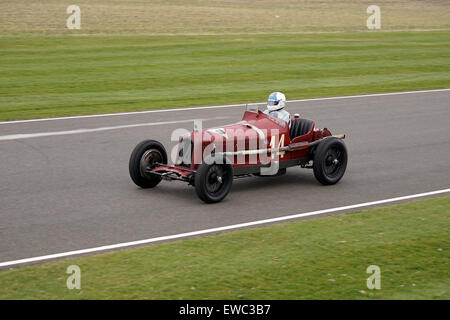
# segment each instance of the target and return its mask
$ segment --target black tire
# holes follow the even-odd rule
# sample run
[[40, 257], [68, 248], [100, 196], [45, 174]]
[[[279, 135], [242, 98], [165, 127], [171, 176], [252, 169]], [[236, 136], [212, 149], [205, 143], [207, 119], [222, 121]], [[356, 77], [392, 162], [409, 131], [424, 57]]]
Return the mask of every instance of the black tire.
[[161, 180], [161, 176], [145, 172], [146, 169], [155, 165], [155, 163], [160, 163], [167, 164], [167, 154], [163, 145], [157, 141], [151, 140], [145, 140], [138, 144], [134, 149], [130, 157], [129, 164], [129, 172], [131, 178], [136, 185], [142, 188], [154, 188]]
[[318, 145], [315, 151], [313, 161], [313, 170], [316, 178], [322, 185], [329, 185], [336, 184], [343, 176], [345, 172], [348, 158], [346, 146], [342, 140], [337, 138], [331, 137], [332, 138], [327, 138]]
[[[211, 164], [204, 163], [200, 164], [195, 175], [195, 189], [199, 198], [206, 203], [214, 203], [219, 202], [225, 198], [231, 189], [233, 178], [233, 169], [231, 164], [224, 162], [226, 163], [220, 164], [213, 163]], [[221, 180], [217, 180], [219, 176]]]

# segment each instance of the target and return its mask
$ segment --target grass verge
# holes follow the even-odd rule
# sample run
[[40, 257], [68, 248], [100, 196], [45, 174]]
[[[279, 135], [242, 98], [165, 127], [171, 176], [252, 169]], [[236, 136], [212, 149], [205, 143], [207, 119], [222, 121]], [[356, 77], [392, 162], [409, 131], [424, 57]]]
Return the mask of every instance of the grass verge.
[[[366, 210], [361, 212], [293, 222], [155, 245], [86, 257], [67, 259], [0, 272], [0, 299], [450, 299], [449, 243], [450, 196]], [[66, 267], [74, 264], [81, 268], [81, 290], [67, 290], [66, 285]], [[381, 270], [381, 290], [369, 290], [366, 286], [366, 268], [370, 265], [378, 265]]]
[[[369, 16], [366, 11], [373, 2], [366, 0], [229, 0], [224, 1], [212, 0], [154, 0], [150, 1], [134, 0], [113, 1], [109, 0], [77, 0], [76, 4], [80, 7], [81, 23], [81, 30], [67, 30], [66, 19], [70, 16], [66, 12], [67, 7], [74, 4], [72, 0], [0, 0], [0, 34], [18, 35], [29, 34], [133, 34], [185, 34], [278, 33], [359, 31], [367, 31], [366, 20]], [[377, 0], [376, 4], [380, 7], [383, 31], [450, 29], [450, 6], [447, 0]]]
[[128, 36], [112, 35], [72, 36], [68, 35], [0, 37], [0, 120], [8, 120], [128, 111], [262, 101], [273, 91], [284, 91], [288, 99], [440, 88], [448, 88], [450, 81], [450, 31], [433, 32], [398, 32], [315, 34], [193, 36]]

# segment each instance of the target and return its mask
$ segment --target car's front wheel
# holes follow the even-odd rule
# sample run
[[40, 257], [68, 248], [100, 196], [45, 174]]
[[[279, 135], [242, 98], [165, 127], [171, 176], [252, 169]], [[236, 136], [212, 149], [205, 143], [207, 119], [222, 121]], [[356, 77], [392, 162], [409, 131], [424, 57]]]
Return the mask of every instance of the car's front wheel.
[[199, 166], [195, 175], [195, 186], [196, 192], [199, 198], [206, 203], [214, 203], [219, 202], [225, 198], [231, 189], [233, 178], [233, 169], [231, 164], [226, 163], [222, 164], [214, 163], [211, 164], [203, 163], [199, 165]]
[[148, 172], [159, 164], [167, 164], [167, 154], [163, 145], [157, 141], [153, 140], [145, 140], [138, 144], [132, 152], [129, 162], [129, 172], [131, 178], [135, 184], [142, 188], [154, 188], [161, 180], [161, 176]]
[[343, 176], [345, 172], [347, 164], [347, 150], [344, 142], [340, 139], [331, 136], [320, 143], [315, 151], [313, 161], [313, 170], [316, 178], [321, 184], [328, 185], [336, 184]]

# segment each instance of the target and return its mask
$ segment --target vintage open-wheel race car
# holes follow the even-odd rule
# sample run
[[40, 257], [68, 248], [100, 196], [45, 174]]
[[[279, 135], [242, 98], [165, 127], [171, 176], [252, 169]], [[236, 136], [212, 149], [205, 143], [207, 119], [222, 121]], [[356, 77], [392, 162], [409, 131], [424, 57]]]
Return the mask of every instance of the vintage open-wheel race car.
[[206, 203], [214, 203], [223, 200], [230, 191], [233, 179], [250, 176], [283, 175], [288, 167], [299, 166], [303, 168], [312, 168], [316, 178], [322, 185], [331, 185], [336, 183], [343, 177], [347, 164], [347, 150], [343, 141], [345, 135], [332, 135], [327, 128], [315, 129], [315, 121], [294, 116], [289, 123], [265, 114], [254, 105], [247, 105], [242, 121], [229, 125], [202, 130], [197, 128], [191, 132], [180, 137], [176, 149], [176, 157], [173, 164], [168, 164], [168, 155], [163, 145], [156, 140], [145, 140], [138, 144], [132, 152], [129, 163], [129, 173], [135, 184], [143, 188], [153, 188], [163, 180], [175, 180], [184, 181], [194, 186], [198, 197]]

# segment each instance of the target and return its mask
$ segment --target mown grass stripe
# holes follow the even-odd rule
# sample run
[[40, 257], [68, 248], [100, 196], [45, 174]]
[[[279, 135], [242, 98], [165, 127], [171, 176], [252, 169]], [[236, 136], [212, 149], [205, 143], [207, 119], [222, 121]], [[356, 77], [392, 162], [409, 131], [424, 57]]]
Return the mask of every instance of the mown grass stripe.
[[450, 50], [447, 32], [418, 32], [402, 34], [398, 33], [291, 35], [268, 36], [262, 35], [186, 37], [110, 36], [74, 37], [48, 36], [25, 37], [17, 39], [4, 38], [0, 39], [2, 45], [0, 65], [0, 120], [5, 120], [139, 110], [188, 106], [238, 103], [263, 100], [269, 91], [278, 90], [284, 91], [290, 99], [325, 96], [427, 89], [448, 87], [450, 75]]

